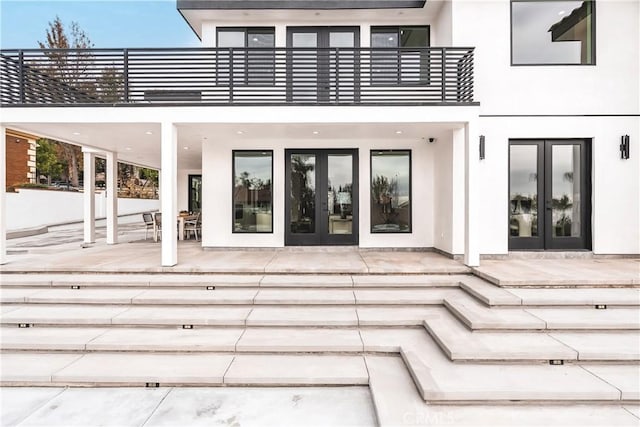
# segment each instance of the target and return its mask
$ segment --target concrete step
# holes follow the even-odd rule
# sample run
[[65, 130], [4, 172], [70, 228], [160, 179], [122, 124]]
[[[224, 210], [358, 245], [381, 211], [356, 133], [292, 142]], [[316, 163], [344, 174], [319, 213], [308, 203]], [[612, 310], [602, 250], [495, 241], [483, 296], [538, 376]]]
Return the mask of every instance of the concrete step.
[[553, 289], [522, 289], [514, 288], [507, 290], [512, 294], [520, 298], [523, 306], [592, 306], [598, 305], [615, 306], [640, 306], [640, 289], [636, 288], [583, 288]]
[[363, 353], [363, 344], [359, 330], [354, 328], [236, 328], [232, 327], [183, 329], [169, 328], [61, 328], [52, 327], [15, 328], [4, 327], [0, 329], [0, 350], [79, 351], [176, 352], [174, 353], [197, 352], [278, 353], [317, 352]]
[[370, 379], [369, 384], [379, 426], [399, 426], [403, 425], [422, 426], [511, 426], [515, 425], [526, 426], [638, 426], [638, 418], [629, 411], [634, 409], [638, 412], [637, 406], [624, 406], [616, 403], [595, 405], [573, 404], [566, 402], [559, 406], [555, 401], [547, 404], [537, 402], [533, 405], [522, 402], [509, 402], [505, 404], [493, 402], [461, 405], [441, 403], [434, 405], [425, 402], [416, 390], [415, 385], [403, 362], [399, 357], [368, 355], [365, 358]]
[[566, 361], [578, 361], [578, 352], [548, 335], [544, 333], [534, 332], [472, 332], [450, 313], [442, 313], [444, 314], [424, 321], [425, 328], [445, 353], [451, 361], [463, 362], [503, 361], [508, 362], [561, 360]]
[[298, 327], [303, 326], [326, 327], [375, 326], [420, 326], [424, 320], [431, 316], [439, 310], [437, 306], [405, 307], [329, 307], [307, 306], [288, 307], [276, 306], [271, 307], [197, 306], [155, 306], [85, 305], [15, 305], [1, 315], [0, 324], [7, 326], [25, 324], [33, 326], [108, 326], [112, 325], [125, 326], [167, 326], [180, 327], [184, 325], [203, 326], [275, 326]]
[[0, 353], [0, 386], [29, 385], [65, 386], [72, 385], [111, 386], [143, 386], [147, 384], [160, 385], [262, 385], [278, 386], [289, 385], [368, 385], [368, 375], [363, 356], [307, 355], [237, 355], [208, 353], [190, 354], [149, 354], [95, 353], [87, 354], [27, 353]]
[[401, 354], [423, 399], [428, 402], [437, 403], [455, 402], [460, 403], [490, 402], [494, 403], [520, 401], [533, 402], [617, 402], [621, 403], [633, 401], [636, 397], [632, 388], [636, 380], [629, 380], [624, 376], [637, 376], [640, 366], [636, 364], [601, 366], [612, 369], [602, 373], [606, 380], [585, 367], [575, 364], [553, 366], [546, 364], [484, 364], [470, 363], [460, 364], [452, 363], [442, 352], [436, 343], [427, 336], [425, 330], [425, 338], [402, 344]]
[[630, 330], [640, 330], [640, 308], [616, 308], [601, 310], [590, 308], [567, 308], [563, 307], [549, 308], [490, 308], [470, 299], [447, 299], [444, 304], [456, 317], [472, 330]]

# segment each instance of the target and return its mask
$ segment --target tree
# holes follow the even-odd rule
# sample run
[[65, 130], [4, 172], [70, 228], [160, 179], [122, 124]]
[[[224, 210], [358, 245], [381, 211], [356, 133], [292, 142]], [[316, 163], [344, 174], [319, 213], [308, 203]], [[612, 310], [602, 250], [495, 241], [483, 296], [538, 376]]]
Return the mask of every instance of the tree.
[[59, 162], [57, 152], [57, 142], [46, 139], [40, 139], [37, 141], [36, 158], [36, 167], [38, 176], [43, 175], [47, 176], [47, 182], [50, 186], [52, 178], [58, 176], [62, 173], [64, 166], [63, 164]]
[[[56, 16], [53, 22], [49, 22], [49, 27], [46, 31], [46, 42], [38, 42], [41, 49], [53, 49], [44, 52], [49, 60], [44, 70], [49, 75], [70, 87], [86, 94], [95, 92], [95, 84], [85, 77], [88, 69], [93, 63], [92, 54], [86, 50], [93, 48], [93, 44], [86, 33], [82, 30], [77, 22], [71, 22], [69, 36], [60, 18]], [[80, 146], [58, 143], [60, 153], [68, 166], [67, 174], [72, 186], [77, 187], [79, 183], [79, 175], [81, 151]]]

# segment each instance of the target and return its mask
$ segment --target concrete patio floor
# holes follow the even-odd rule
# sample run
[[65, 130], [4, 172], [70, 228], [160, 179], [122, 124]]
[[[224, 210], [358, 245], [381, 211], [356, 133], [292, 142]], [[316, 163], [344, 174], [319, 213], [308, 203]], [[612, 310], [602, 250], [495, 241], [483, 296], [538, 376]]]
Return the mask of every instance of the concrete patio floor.
[[640, 286], [640, 258], [628, 258], [585, 256], [573, 258], [559, 252], [556, 259], [551, 252], [540, 258], [534, 255], [523, 258], [519, 256], [496, 260], [482, 260], [479, 268], [470, 269], [461, 262], [434, 252], [377, 250], [352, 247], [295, 247], [264, 249], [203, 249], [197, 241], [180, 241], [178, 247], [178, 264], [173, 267], [160, 267], [160, 244], [145, 236], [144, 226], [139, 215], [119, 217], [119, 245], [105, 245], [104, 227], [98, 222], [96, 243], [86, 248], [82, 247], [82, 224], [74, 224], [50, 228], [49, 234], [9, 240], [9, 262], [0, 267], [0, 273], [58, 272], [117, 273], [159, 273], [302, 274], [433, 274], [463, 274], [471, 272], [499, 286], [600, 286], [605, 285]]

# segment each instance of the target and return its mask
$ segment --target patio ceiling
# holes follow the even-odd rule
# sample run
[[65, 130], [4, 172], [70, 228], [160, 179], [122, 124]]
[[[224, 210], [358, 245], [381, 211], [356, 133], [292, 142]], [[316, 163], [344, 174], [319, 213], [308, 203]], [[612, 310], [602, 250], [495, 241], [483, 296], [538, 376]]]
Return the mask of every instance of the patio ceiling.
[[[323, 146], [322, 140], [410, 140], [434, 138], [441, 138], [453, 129], [461, 127], [461, 123], [344, 123], [337, 124], [315, 123], [259, 123], [193, 123], [183, 124], [177, 123], [178, 133], [178, 169], [201, 169], [202, 144], [220, 141], [236, 140], [243, 146], [251, 145], [251, 141], [265, 140], [290, 140], [292, 149], [300, 141], [318, 140], [318, 146]], [[17, 124], [6, 123], [7, 128], [30, 133], [101, 151], [116, 151], [121, 161], [154, 168], [160, 168], [160, 127], [158, 123], [24, 123]]]

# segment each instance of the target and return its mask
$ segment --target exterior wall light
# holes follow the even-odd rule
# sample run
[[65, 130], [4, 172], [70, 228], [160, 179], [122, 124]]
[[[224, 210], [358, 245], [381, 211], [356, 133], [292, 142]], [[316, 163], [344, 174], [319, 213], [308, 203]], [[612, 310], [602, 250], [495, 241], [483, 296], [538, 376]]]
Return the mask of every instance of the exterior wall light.
[[484, 160], [485, 158], [485, 137], [484, 135], [480, 135], [479, 140], [479, 158], [480, 160]]
[[630, 143], [630, 139], [629, 135], [623, 135], [621, 138], [620, 151], [621, 155], [621, 159], [629, 159]]

